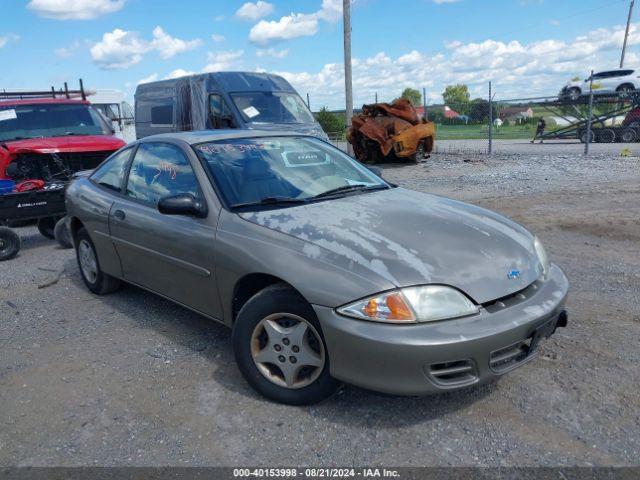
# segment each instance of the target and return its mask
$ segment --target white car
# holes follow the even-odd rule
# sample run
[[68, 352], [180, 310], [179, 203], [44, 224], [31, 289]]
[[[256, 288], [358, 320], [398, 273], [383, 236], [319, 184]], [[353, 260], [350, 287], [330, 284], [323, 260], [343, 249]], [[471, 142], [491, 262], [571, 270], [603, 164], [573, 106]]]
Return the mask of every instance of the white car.
[[[619, 69], [599, 72], [593, 75], [593, 90], [595, 95], [608, 94], [618, 94], [621, 96], [627, 96], [633, 91], [640, 87], [640, 71], [631, 69]], [[560, 99], [568, 99], [574, 101], [578, 100], [583, 95], [588, 95], [590, 90], [590, 76], [583, 81], [579, 80], [573, 80], [567, 83], [560, 92]]]

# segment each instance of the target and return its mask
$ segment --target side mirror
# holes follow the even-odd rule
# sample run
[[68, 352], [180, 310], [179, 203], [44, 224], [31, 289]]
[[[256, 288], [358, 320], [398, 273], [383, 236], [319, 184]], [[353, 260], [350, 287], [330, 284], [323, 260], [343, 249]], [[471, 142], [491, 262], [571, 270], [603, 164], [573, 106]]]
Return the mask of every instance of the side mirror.
[[381, 178], [383, 177], [383, 171], [380, 167], [372, 166], [367, 166], [367, 167], [370, 171], [376, 175]]
[[174, 196], [161, 198], [158, 204], [158, 209], [160, 213], [167, 215], [181, 215], [202, 218], [207, 215], [207, 209], [205, 204], [190, 194], [183, 194]]

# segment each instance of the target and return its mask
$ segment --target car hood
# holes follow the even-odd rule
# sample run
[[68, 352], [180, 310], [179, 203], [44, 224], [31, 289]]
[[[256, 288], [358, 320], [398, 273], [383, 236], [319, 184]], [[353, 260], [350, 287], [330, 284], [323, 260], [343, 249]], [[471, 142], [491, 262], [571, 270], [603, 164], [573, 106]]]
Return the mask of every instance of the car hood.
[[253, 122], [249, 124], [250, 128], [259, 130], [270, 131], [291, 131], [314, 136], [322, 139], [328, 141], [328, 137], [320, 125], [316, 123], [265, 123]]
[[2, 143], [9, 152], [14, 154], [31, 152], [40, 153], [78, 152], [101, 151], [114, 151], [125, 145], [125, 142], [115, 136], [103, 135], [88, 135], [86, 136], [67, 136], [43, 138], [35, 138], [22, 140], [6, 141]]
[[[240, 213], [243, 219], [307, 242], [302, 251], [307, 255], [334, 263], [344, 269], [356, 263], [397, 286], [405, 286], [434, 283], [451, 285], [465, 292], [480, 304], [520, 291], [542, 275], [542, 267], [535, 252], [532, 235], [521, 226], [491, 211], [452, 200], [399, 188], [389, 190], [372, 192], [283, 209]], [[515, 270], [519, 270], [519, 277], [511, 274]]]

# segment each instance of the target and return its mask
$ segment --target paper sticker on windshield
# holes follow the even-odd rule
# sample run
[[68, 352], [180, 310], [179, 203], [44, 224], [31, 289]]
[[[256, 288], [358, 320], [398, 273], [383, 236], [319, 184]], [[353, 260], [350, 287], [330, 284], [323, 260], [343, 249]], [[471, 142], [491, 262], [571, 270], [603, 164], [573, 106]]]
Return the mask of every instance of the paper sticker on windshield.
[[260, 114], [260, 113], [255, 107], [251, 106], [248, 107], [243, 109], [243, 112], [248, 116], [246, 117], [252, 118]]
[[4, 121], [9, 120], [16, 119], [17, 117], [15, 109], [11, 109], [7, 110], [0, 110], [0, 121]]

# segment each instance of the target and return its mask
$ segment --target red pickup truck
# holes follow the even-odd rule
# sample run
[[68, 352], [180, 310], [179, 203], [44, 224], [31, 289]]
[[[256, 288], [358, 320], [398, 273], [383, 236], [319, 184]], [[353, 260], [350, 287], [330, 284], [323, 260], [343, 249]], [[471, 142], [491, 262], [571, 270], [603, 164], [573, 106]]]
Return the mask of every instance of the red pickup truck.
[[[105, 158], [126, 144], [114, 135], [108, 121], [84, 99], [71, 98], [67, 95], [52, 95], [47, 98], [2, 98], [9, 95], [0, 91], [0, 225], [22, 220], [38, 219], [39, 232], [48, 237], [52, 237], [55, 223], [64, 213], [64, 187], [75, 172], [96, 168]], [[0, 261], [16, 255], [19, 248], [19, 238], [6, 227], [0, 226]]]

